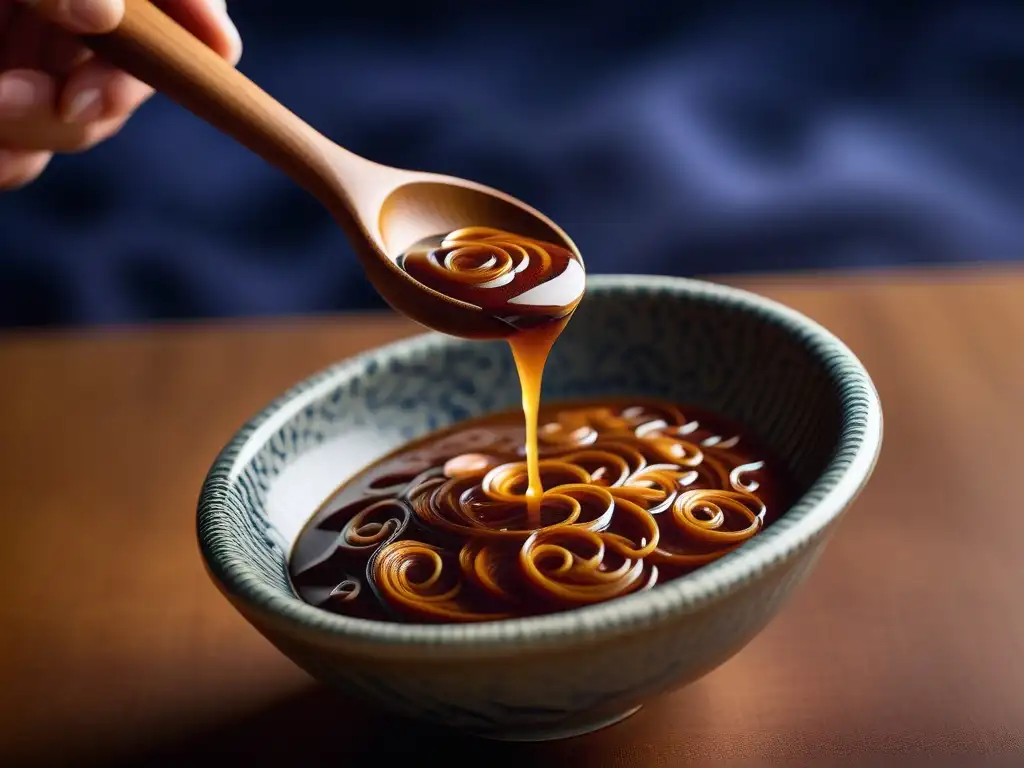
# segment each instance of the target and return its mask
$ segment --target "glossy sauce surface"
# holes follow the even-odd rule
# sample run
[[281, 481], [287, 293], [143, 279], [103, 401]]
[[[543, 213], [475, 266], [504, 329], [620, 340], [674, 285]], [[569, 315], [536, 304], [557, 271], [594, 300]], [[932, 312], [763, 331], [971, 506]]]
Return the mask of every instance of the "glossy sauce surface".
[[469, 227], [426, 239], [409, 248], [398, 260], [398, 265], [420, 283], [444, 295], [478, 307], [487, 315], [501, 319], [518, 329], [542, 325], [570, 315], [584, 293], [585, 274], [581, 260], [571, 251], [563, 246], [486, 227]]
[[523, 421], [518, 413], [495, 414], [422, 439], [381, 460], [340, 488], [302, 531], [290, 562], [292, 581], [303, 600], [328, 610], [357, 617], [409, 622], [471, 622], [547, 613], [599, 602], [653, 587], [719, 558], [764, 529], [789, 504], [789, 486], [782, 467], [734, 426], [712, 415], [664, 402], [604, 402], [545, 406], [538, 435], [542, 496], [529, 498]]

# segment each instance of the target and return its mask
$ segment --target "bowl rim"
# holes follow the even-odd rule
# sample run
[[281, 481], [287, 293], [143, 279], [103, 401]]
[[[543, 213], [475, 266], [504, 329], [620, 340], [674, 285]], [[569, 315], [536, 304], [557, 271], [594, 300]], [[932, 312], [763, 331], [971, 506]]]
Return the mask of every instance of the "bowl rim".
[[775, 323], [803, 342], [829, 373], [832, 385], [839, 389], [841, 409], [840, 439], [831, 460], [805, 494], [774, 524], [736, 550], [686, 576], [660, 585], [656, 589], [560, 613], [483, 623], [437, 625], [391, 623], [344, 617], [315, 607], [266, 585], [233, 541], [226, 519], [239, 513], [238, 504], [226, 502], [231, 485], [265, 441], [293, 417], [373, 359], [400, 357], [426, 349], [473, 342], [428, 332], [377, 347], [334, 364], [298, 382], [267, 405], [236, 431], [214, 460], [203, 483], [197, 509], [197, 532], [202, 556], [210, 576], [233, 605], [308, 636], [311, 631], [321, 644], [338, 643], [373, 653], [393, 654], [429, 648], [433, 655], [523, 652], [530, 647], [551, 647], [577, 642], [581, 635], [605, 638], [648, 628], [690, 614], [732, 594], [810, 546], [859, 494], [874, 469], [881, 448], [883, 425], [881, 404], [870, 376], [858, 358], [839, 338], [805, 315], [778, 302], [741, 289], [688, 278], [642, 275], [588, 275], [587, 292], [601, 296], [626, 291], [648, 295], [691, 296], [729, 305]]

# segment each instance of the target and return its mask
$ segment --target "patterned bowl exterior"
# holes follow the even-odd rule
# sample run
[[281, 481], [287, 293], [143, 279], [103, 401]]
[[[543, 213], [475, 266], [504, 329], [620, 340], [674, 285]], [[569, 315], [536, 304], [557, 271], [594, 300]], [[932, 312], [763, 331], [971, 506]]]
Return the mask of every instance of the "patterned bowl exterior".
[[640, 276], [590, 277], [587, 295], [553, 352], [544, 377], [544, 399], [622, 395], [659, 397], [702, 406], [744, 424], [786, 461], [803, 495], [776, 523], [735, 551], [688, 576], [637, 595], [554, 615], [471, 625], [403, 625], [339, 617], [301, 602], [290, 587], [285, 560], [302, 524], [339, 483], [366, 464], [414, 437], [461, 420], [520, 403], [518, 381], [507, 345], [500, 342], [466, 342], [431, 333], [392, 344], [331, 367], [292, 388], [243, 427], [217, 457], [203, 486], [198, 511], [198, 536], [209, 573], [230, 601], [260, 632], [304, 669], [358, 700], [396, 713], [501, 738], [540, 738], [582, 732], [656, 695], [696, 679], [735, 654], [769, 622], [816, 562], [835, 523], [869, 478], [881, 446], [882, 416], [877, 394], [863, 366], [839, 340], [803, 315], [753, 294], [691, 280]]

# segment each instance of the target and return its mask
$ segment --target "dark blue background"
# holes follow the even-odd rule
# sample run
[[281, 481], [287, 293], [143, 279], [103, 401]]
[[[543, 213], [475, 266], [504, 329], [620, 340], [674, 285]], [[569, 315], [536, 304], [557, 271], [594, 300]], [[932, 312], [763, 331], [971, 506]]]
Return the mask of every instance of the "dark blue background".
[[[247, 44], [241, 69], [337, 142], [380, 162], [465, 176], [505, 189], [549, 213], [576, 238], [591, 271], [696, 274], [1020, 258], [1024, 185], [1024, 4], [768, 3], [739, 6], [647, 2], [420, 4], [237, 0], [230, 7]], [[0, 198], [0, 324], [14, 325], [118, 323], [163, 318], [309, 312], [380, 306], [336, 227], [318, 205], [274, 169], [159, 96], [136, 116], [120, 136], [90, 153], [56, 160], [41, 182]]]

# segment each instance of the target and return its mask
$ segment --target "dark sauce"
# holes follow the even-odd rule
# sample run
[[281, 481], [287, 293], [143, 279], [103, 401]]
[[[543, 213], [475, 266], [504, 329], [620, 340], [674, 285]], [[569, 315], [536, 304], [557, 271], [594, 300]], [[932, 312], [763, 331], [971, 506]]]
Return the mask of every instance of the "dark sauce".
[[299, 536], [290, 561], [291, 580], [303, 601], [340, 614], [385, 621], [435, 623], [484, 621], [557, 612], [645, 590], [718, 559], [762, 531], [790, 504], [790, 486], [781, 465], [735, 426], [711, 414], [658, 401], [607, 402], [548, 405], [540, 413], [539, 471], [544, 491], [538, 500], [529, 498], [523, 423], [517, 413], [503, 413], [467, 423], [416, 441], [371, 466], [341, 487], [316, 513]]

